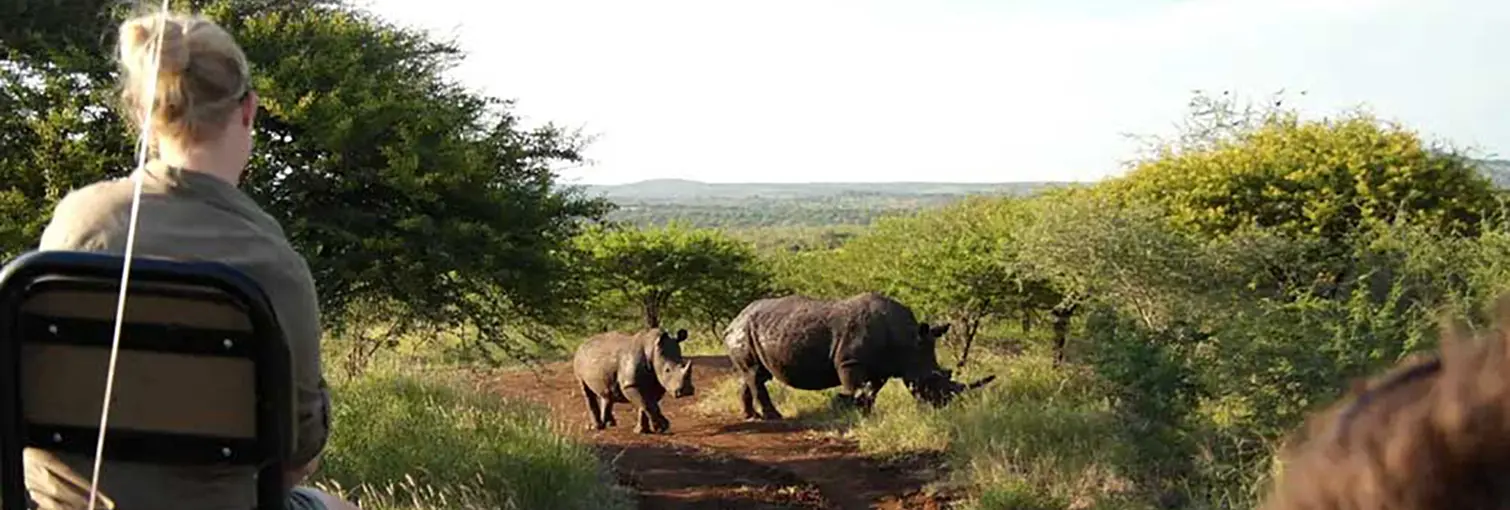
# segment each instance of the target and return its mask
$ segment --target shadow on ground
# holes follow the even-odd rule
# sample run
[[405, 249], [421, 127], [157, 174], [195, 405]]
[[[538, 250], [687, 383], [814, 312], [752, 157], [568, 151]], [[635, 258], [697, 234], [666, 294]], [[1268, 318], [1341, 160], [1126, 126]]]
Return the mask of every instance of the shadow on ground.
[[694, 509], [839, 508], [826, 501], [816, 486], [790, 472], [734, 456], [687, 446], [663, 445], [598, 445], [599, 454], [614, 470], [623, 485], [634, 488], [639, 493], [641, 509]]
[[[562, 431], [591, 443], [622, 484], [635, 490], [642, 509], [852, 509], [935, 508], [954, 497], [930, 493], [930, 482], [941, 479], [942, 459], [938, 456], [917, 456], [897, 462], [863, 456], [854, 442], [818, 432], [813, 423], [801, 417], [778, 421], [744, 421], [735, 416], [706, 416], [692, 408], [702, 397], [663, 400], [661, 406], [673, 424], [671, 435], [638, 435], [620, 413], [620, 426], [601, 431], [586, 431], [588, 418], [579, 384], [573, 378], [569, 363], [554, 363], [533, 371], [508, 372], [490, 383], [501, 395], [535, 401], [549, 406]], [[694, 356], [693, 361], [699, 383], [733, 376], [727, 356]], [[616, 413], [633, 412], [620, 406]]]

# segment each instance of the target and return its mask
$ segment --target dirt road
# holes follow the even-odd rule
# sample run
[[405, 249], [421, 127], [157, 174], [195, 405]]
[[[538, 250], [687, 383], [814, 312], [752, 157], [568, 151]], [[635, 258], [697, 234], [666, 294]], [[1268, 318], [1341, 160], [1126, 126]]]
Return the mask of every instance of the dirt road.
[[916, 458], [905, 461], [885, 462], [863, 456], [852, 442], [822, 434], [793, 422], [745, 422], [737, 416], [706, 416], [691, 407], [704, 390], [731, 376], [727, 358], [719, 356], [694, 357], [699, 394], [693, 398], [662, 400], [662, 407], [672, 424], [669, 435], [641, 435], [633, 432], [635, 412], [623, 403], [615, 407], [619, 425], [603, 431], [589, 431], [587, 409], [567, 362], [549, 365], [537, 372], [525, 370], [505, 375], [495, 381], [496, 391], [508, 396], [533, 400], [548, 405], [567, 431], [589, 440], [614, 470], [621, 483], [639, 492], [641, 509], [763, 509], [786, 508], [823, 509], [941, 509], [949, 498], [923, 489], [941, 474], [938, 458]]

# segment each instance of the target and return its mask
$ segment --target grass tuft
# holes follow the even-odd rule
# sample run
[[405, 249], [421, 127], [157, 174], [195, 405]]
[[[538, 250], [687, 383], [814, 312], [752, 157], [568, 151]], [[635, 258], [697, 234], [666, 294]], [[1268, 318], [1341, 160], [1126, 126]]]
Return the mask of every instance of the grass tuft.
[[333, 432], [316, 486], [357, 501], [368, 510], [491, 509], [607, 509], [632, 508], [632, 501], [611, 484], [611, 479], [588, 447], [554, 432], [545, 409], [531, 404], [508, 401], [472, 388], [461, 375], [430, 371], [420, 378], [386, 370], [370, 373], [358, 379], [333, 384]]

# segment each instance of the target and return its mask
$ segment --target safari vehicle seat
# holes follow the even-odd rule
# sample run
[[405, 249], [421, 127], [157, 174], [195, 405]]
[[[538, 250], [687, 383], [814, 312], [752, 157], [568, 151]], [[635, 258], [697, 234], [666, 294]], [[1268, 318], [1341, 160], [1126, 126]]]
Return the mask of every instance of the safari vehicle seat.
[[[133, 257], [105, 443], [99, 490], [121, 509], [142, 509], [167, 498], [193, 508], [192, 495], [176, 494], [160, 480], [187, 473], [241, 471], [255, 475], [255, 489], [247, 484], [248, 508], [284, 509], [289, 488], [284, 486], [282, 461], [290, 455], [295, 433], [290, 352], [267, 298], [257, 283], [226, 264]], [[61, 251], [33, 251], [15, 258], [0, 270], [0, 497], [2, 510], [27, 509], [29, 499], [23, 473], [23, 450], [30, 446], [76, 464], [86, 487], [94, 459], [124, 257], [110, 254]], [[119, 471], [120, 462], [134, 467]]]

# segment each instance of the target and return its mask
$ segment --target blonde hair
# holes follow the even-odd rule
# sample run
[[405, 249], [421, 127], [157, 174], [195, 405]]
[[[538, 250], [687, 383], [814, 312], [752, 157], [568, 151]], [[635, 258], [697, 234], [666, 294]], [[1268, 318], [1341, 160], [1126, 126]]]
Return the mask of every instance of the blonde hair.
[[1350, 395], [1318, 414], [1292, 438], [1292, 446], [1285, 450], [1282, 474], [1263, 506], [1263, 510], [1340, 510], [1347, 509], [1412, 510], [1455, 509], [1473, 510], [1510, 508], [1510, 299], [1501, 296], [1496, 306], [1497, 328], [1474, 335], [1456, 321], [1444, 324], [1440, 353], [1408, 360], [1376, 379], [1356, 386]]
[[[156, 140], [169, 139], [181, 142], [199, 142], [218, 136], [227, 118], [240, 104], [250, 90], [249, 66], [245, 54], [229, 33], [212, 21], [199, 15], [172, 13], [139, 15], [122, 23], [119, 30], [120, 98], [129, 125], [138, 126], [151, 101], [155, 102], [150, 120]], [[154, 46], [160, 27], [162, 31], [161, 51], [156, 71], [157, 84], [154, 98], [146, 98], [148, 83], [152, 78]]]

